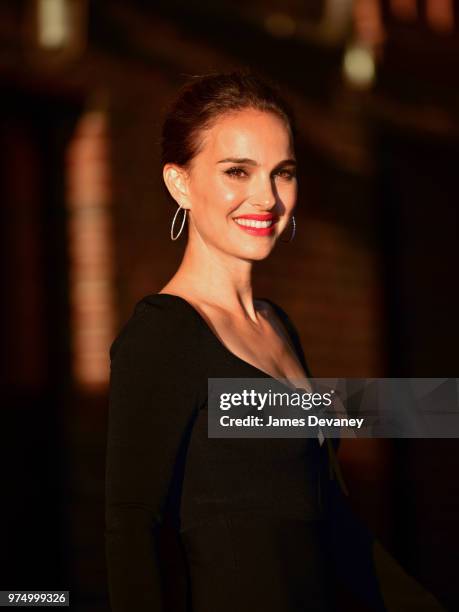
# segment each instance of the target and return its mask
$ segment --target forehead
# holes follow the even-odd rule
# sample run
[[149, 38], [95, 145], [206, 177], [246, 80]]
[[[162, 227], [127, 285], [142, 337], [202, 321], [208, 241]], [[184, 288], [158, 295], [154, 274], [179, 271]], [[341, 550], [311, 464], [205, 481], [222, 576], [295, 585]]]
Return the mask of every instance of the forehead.
[[261, 163], [270, 160], [277, 161], [293, 155], [293, 145], [290, 130], [284, 121], [274, 113], [249, 109], [224, 115], [209, 129], [204, 132], [201, 149], [201, 154], [208, 159], [222, 159], [226, 157], [251, 158]]

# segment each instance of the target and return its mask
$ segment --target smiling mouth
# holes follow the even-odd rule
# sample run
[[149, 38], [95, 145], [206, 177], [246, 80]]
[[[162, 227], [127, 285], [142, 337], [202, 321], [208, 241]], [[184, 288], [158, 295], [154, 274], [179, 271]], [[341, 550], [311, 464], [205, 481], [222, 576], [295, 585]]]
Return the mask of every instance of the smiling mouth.
[[268, 228], [275, 224], [275, 219], [269, 219], [265, 221], [241, 218], [235, 218], [234, 221], [239, 225], [246, 227], [257, 228], [255, 229], [264, 228]]
[[262, 220], [255, 215], [251, 216], [247, 215], [248, 216], [233, 218], [234, 222], [239, 226], [242, 231], [253, 236], [263, 237], [264, 236], [271, 236], [275, 234], [275, 225], [280, 218], [272, 214], [271, 216], [263, 215]]

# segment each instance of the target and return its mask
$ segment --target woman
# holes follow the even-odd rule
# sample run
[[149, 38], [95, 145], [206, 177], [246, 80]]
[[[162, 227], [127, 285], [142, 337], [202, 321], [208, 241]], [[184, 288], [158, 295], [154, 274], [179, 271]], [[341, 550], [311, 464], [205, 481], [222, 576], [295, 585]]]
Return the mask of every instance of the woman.
[[[336, 610], [335, 582], [326, 515], [330, 446], [315, 439], [209, 439], [207, 431], [207, 378], [267, 378], [286, 380], [289, 386], [308, 385], [309, 373], [297, 332], [285, 311], [271, 300], [254, 298], [252, 288], [252, 265], [270, 255], [279, 239], [289, 241], [295, 233], [294, 211], [297, 197], [296, 161], [291, 113], [276, 91], [252, 74], [232, 73], [197, 78], [183, 89], [163, 125], [163, 178], [169, 192], [178, 206], [170, 236], [175, 240], [181, 233], [188, 214], [188, 241], [182, 263], [171, 280], [158, 293], [143, 297], [111, 348], [110, 408], [107, 465], [107, 554], [110, 598], [113, 612], [157, 612], [169, 609], [165, 600], [162, 557], [159, 545], [161, 528], [169, 519], [178, 533], [188, 576], [189, 610], [199, 612], [253, 611], [294, 612]], [[180, 227], [176, 228], [177, 212], [183, 216]]]

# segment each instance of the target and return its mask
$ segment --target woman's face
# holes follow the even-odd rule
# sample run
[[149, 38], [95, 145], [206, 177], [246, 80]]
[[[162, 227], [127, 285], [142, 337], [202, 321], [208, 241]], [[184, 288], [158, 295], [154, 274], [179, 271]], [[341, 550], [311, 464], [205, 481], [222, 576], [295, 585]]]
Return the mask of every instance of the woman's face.
[[208, 246], [234, 256], [250, 260], [261, 260], [268, 256], [280, 235], [289, 223], [296, 202], [297, 184], [295, 169], [295, 159], [290, 130], [276, 114], [250, 109], [222, 116], [210, 129], [203, 132], [200, 151], [192, 160], [186, 179], [187, 200], [190, 217], [190, 231], [198, 235], [189, 237], [201, 239]]

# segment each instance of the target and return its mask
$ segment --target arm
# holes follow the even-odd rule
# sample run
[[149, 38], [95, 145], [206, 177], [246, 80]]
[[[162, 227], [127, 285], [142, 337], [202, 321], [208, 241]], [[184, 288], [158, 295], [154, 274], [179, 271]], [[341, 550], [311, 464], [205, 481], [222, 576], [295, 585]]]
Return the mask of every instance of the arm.
[[169, 304], [141, 302], [130, 320], [112, 345], [106, 466], [106, 554], [110, 603], [113, 612], [162, 612], [164, 605], [162, 598], [158, 537], [169, 487], [176, 459], [188, 425], [198, 404], [196, 362], [190, 355], [194, 331], [192, 319], [180, 320], [182, 315]]

